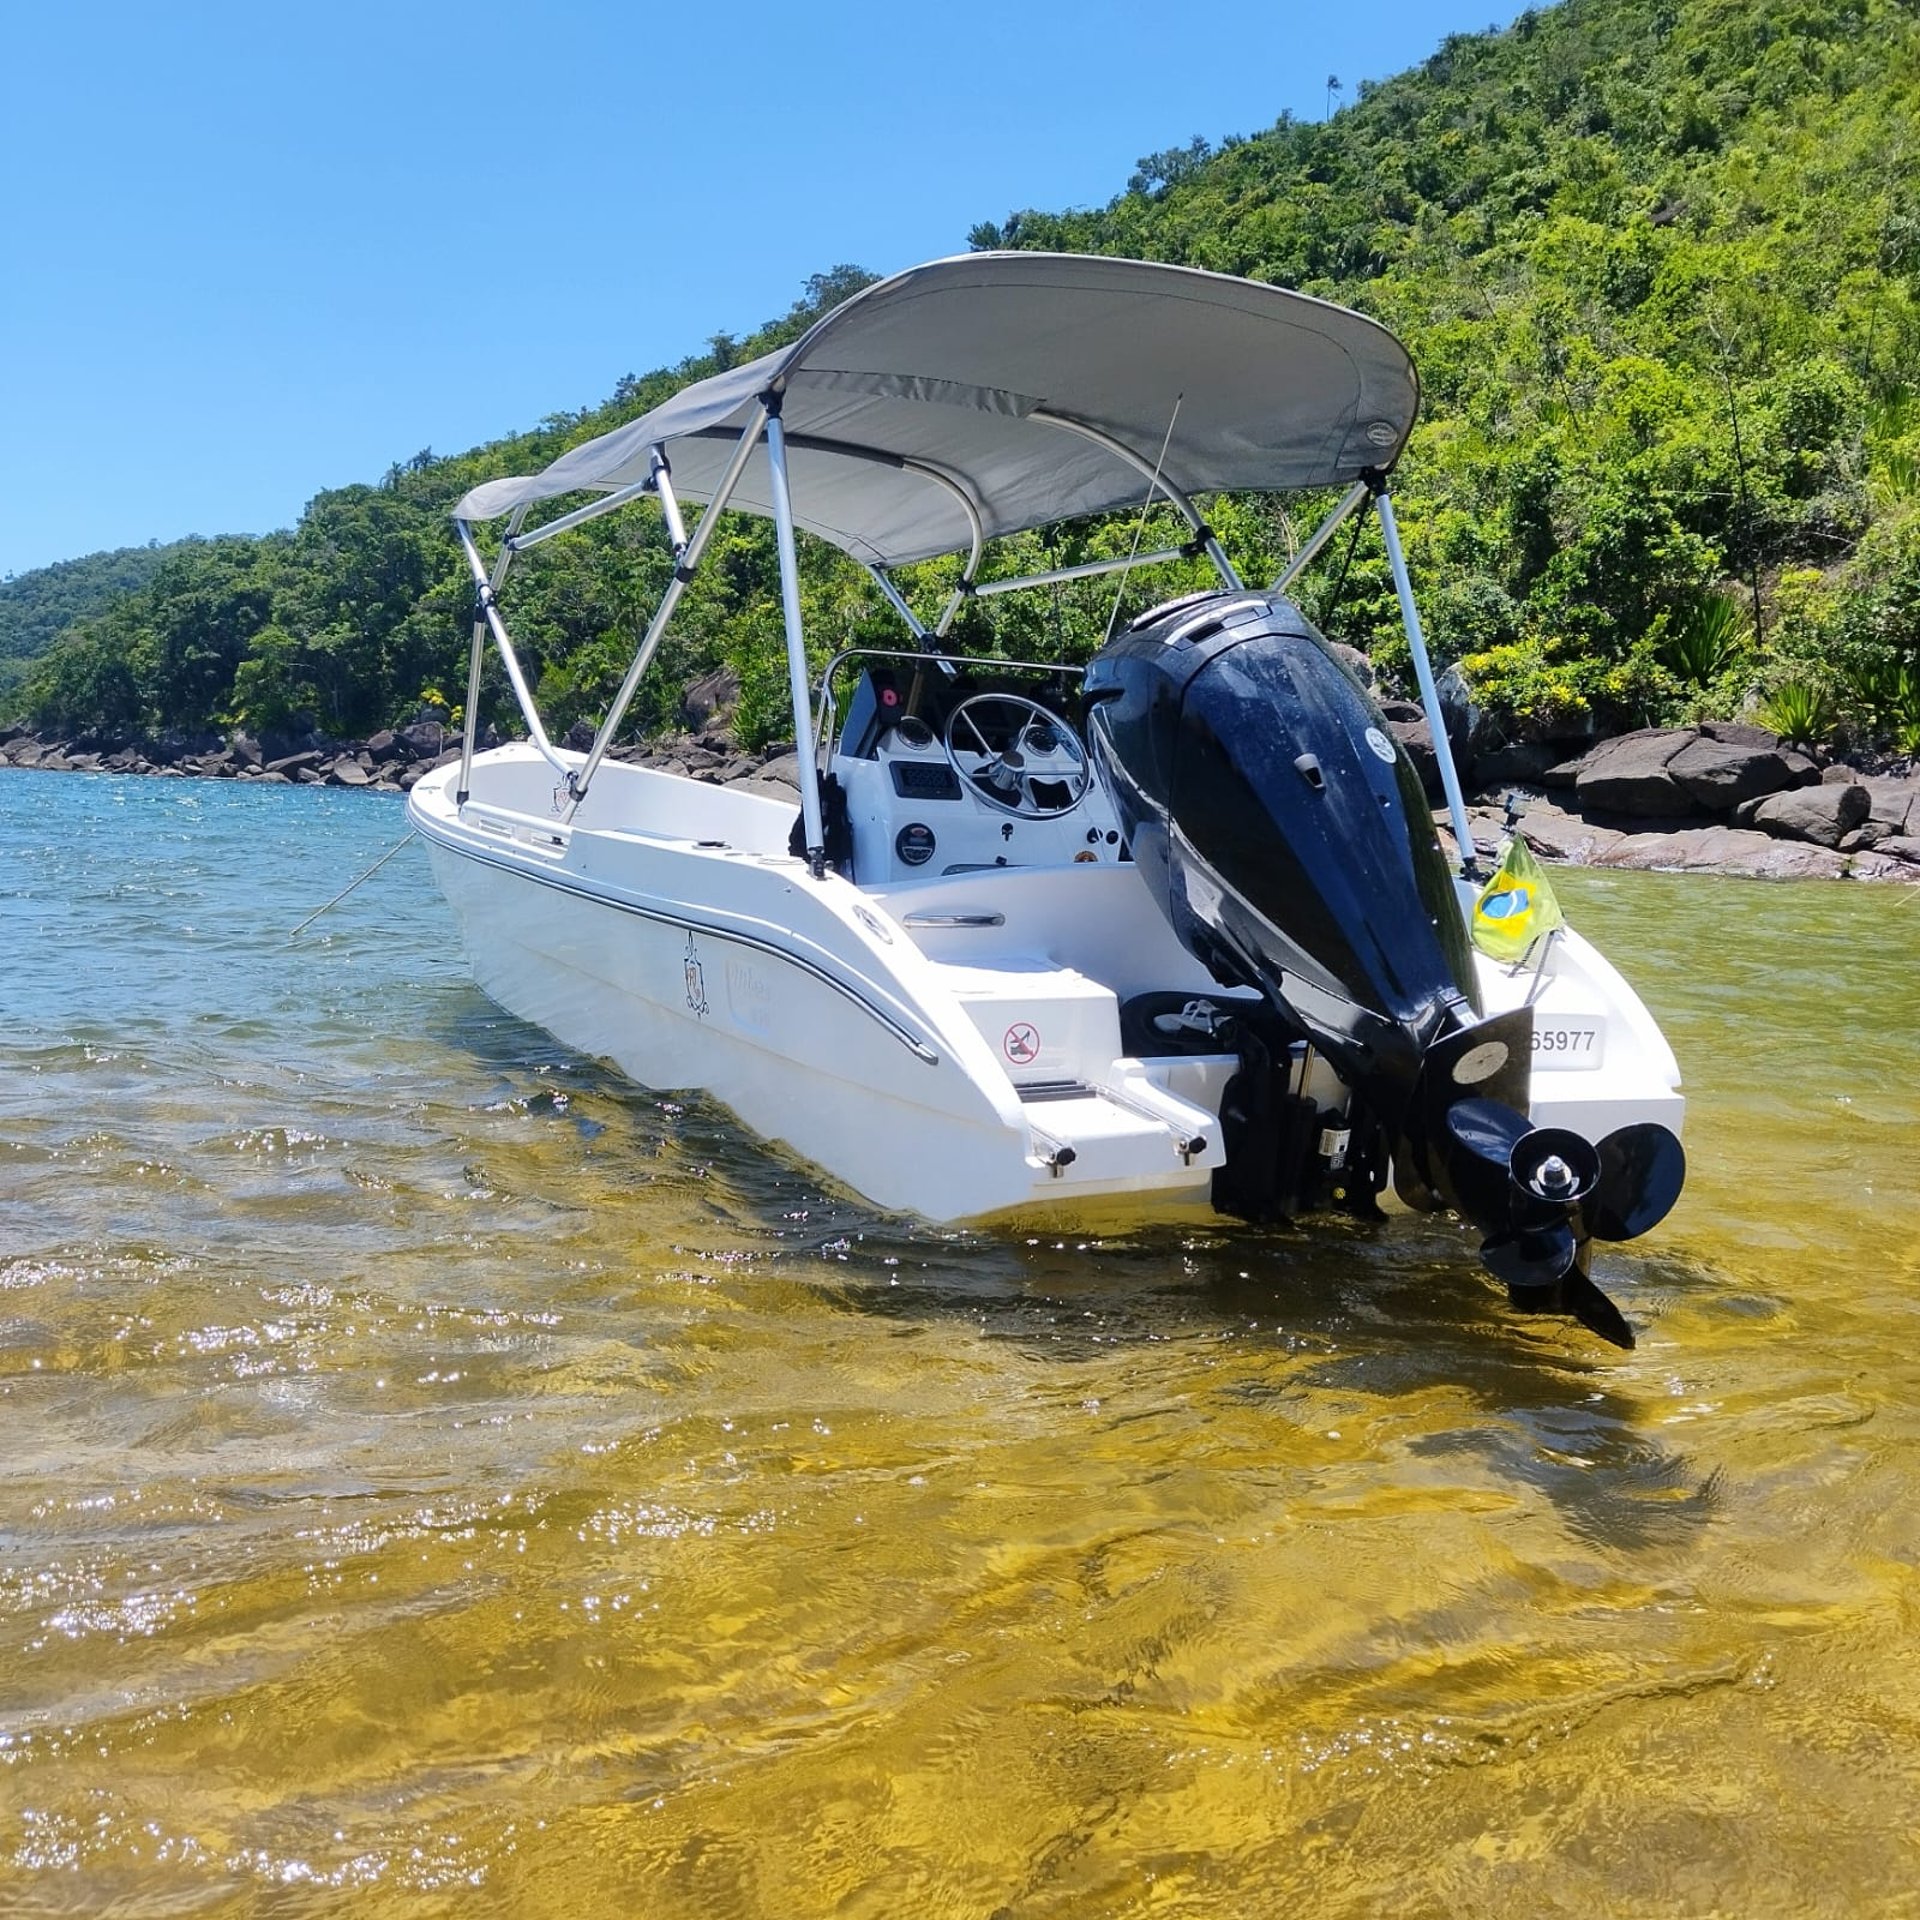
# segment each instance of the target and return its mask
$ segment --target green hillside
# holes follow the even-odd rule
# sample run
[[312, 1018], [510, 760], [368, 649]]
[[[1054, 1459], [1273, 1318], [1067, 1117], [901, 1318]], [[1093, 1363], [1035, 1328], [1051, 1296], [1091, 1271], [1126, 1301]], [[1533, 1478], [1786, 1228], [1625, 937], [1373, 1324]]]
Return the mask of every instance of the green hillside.
[[[1767, 706], [1791, 730], [1920, 749], [1920, 190], [1920, 11], [1913, 0], [1572, 0], [1494, 33], [1450, 38], [1422, 67], [1372, 87], [1330, 119], [1154, 154], [1106, 207], [1070, 214], [1022, 211], [974, 229], [973, 245], [1101, 250], [1175, 260], [1308, 289], [1375, 313], [1407, 340], [1423, 375], [1424, 416], [1395, 483], [1436, 652], [1457, 659], [1513, 731], [1548, 732]], [[320, 494], [291, 534], [196, 544], [42, 660], [23, 697], [43, 727], [252, 724], [360, 731], [463, 692], [468, 592], [445, 523], [446, 506], [480, 476], [524, 469], [652, 404], [678, 384], [773, 343], [861, 279], [838, 268], [770, 329], [636, 380], [602, 406], [447, 461], [421, 455], [374, 485]], [[560, 722], [591, 710], [611, 685], [666, 574], [657, 523], [633, 514], [547, 548], [509, 582], [508, 611]], [[742, 522], [693, 596], [667, 679], [728, 656], [743, 673], [748, 728], [781, 726], [776, 598], [766, 529]], [[1385, 569], [1371, 539], [1308, 602], [1336, 634], [1396, 660]], [[805, 561], [815, 640], [824, 649], [891, 630], [863, 576], [822, 548]], [[1073, 653], [1099, 637], [1112, 590], [1091, 586], [1000, 610], [1010, 648]], [[1248, 578], [1272, 572], [1299, 526], [1269, 501], [1226, 501], [1211, 511]], [[1128, 540], [1130, 528], [1085, 526], [1010, 546], [1064, 561]]]
[[26, 663], [47, 650], [67, 630], [101, 613], [114, 602], [144, 585], [175, 547], [150, 543], [147, 547], [124, 548], [92, 554], [0, 579], [0, 690], [13, 685], [26, 673]]

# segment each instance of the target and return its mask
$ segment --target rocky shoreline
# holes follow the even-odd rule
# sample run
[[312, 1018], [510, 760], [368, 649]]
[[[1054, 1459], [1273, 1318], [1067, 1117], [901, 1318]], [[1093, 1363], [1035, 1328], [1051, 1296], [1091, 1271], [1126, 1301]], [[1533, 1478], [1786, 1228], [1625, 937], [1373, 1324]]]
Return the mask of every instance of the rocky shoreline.
[[[1455, 749], [1469, 783], [1470, 825], [1483, 850], [1497, 845], [1513, 812], [1523, 836], [1541, 857], [1564, 864], [1731, 873], [1773, 878], [1851, 878], [1920, 883], [1920, 772], [1907, 765], [1877, 773], [1798, 752], [1757, 726], [1706, 722], [1699, 727], [1643, 730], [1598, 742], [1571, 759], [1551, 744], [1530, 743], [1477, 752]], [[459, 752], [459, 737], [436, 721], [425, 720], [360, 741], [275, 742], [245, 736], [179, 736], [158, 740], [46, 740], [17, 727], [0, 728], [0, 766], [49, 771], [89, 771], [327, 786], [400, 794]], [[613, 757], [797, 799], [797, 763], [789, 742], [752, 752], [710, 721], [695, 730], [616, 750]], [[1388, 719], [1438, 801], [1438, 775], [1431, 735], [1417, 708], [1389, 702]], [[566, 744], [583, 749], [592, 736], [578, 727]], [[499, 744], [490, 728], [482, 744]]]
[[1552, 862], [1590, 866], [1728, 873], [1768, 878], [1843, 878], [1920, 882], [1920, 773], [1902, 764], [1880, 773], [1799, 753], [1757, 726], [1707, 722], [1695, 728], [1648, 729], [1599, 742], [1574, 759], [1558, 759], [1532, 748], [1506, 748], [1473, 761], [1478, 797], [1468, 812], [1476, 843], [1497, 844], [1511, 810], [1532, 850]]

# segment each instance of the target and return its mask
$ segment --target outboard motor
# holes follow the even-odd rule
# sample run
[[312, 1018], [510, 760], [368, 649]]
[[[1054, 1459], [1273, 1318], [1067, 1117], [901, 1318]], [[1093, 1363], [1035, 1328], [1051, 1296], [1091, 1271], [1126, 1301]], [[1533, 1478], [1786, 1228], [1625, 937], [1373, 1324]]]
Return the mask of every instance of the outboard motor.
[[1389, 1149], [1397, 1192], [1416, 1208], [1452, 1207], [1482, 1230], [1484, 1260], [1523, 1309], [1568, 1312], [1610, 1341], [1633, 1345], [1626, 1321], [1586, 1275], [1590, 1238], [1629, 1239], [1656, 1224], [1676, 1200], [1685, 1171], [1679, 1140], [1659, 1125], [1627, 1126], [1595, 1147], [1574, 1133], [1533, 1127], [1527, 1118], [1532, 1012], [1481, 1017], [1467, 932], [1417, 773], [1367, 693], [1290, 601], [1272, 595], [1215, 593], [1182, 600], [1143, 616], [1093, 658], [1085, 679], [1089, 749], [1143, 878], [1182, 943], [1226, 985], [1256, 988], [1286, 1027], [1322, 1052]]

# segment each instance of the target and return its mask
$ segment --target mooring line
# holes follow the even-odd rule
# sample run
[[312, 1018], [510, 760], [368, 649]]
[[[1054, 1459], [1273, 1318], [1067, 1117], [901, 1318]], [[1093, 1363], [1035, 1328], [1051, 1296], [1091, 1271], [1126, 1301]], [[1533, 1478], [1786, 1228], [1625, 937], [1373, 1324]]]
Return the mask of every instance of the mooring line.
[[289, 943], [295, 941], [313, 921], [345, 899], [407, 845], [418, 837], [418, 830], [414, 829], [363, 872], [350, 882], [348, 886], [304, 919], [288, 936]]

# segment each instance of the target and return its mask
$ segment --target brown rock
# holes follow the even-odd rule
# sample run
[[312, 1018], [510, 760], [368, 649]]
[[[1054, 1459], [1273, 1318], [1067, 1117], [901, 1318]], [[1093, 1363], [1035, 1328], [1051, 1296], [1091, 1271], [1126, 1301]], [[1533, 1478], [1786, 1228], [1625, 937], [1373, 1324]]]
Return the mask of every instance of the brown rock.
[[266, 762], [264, 772], [276, 772], [296, 776], [305, 771], [317, 768], [321, 764], [322, 756], [318, 751], [304, 751]]
[[1755, 725], [1737, 722], [1708, 721], [1701, 724], [1699, 730], [1706, 738], [1728, 745], [1762, 748], [1774, 748], [1780, 746], [1778, 736], [1766, 729]]
[[1844, 836], [1867, 820], [1872, 802], [1866, 789], [1856, 783], [1816, 786], [1777, 794], [1758, 801], [1752, 816], [1754, 824], [1775, 837], [1806, 840], [1836, 850]]
[[738, 701], [740, 690], [738, 678], [729, 668], [721, 667], [690, 683], [682, 697], [682, 714], [690, 728], [697, 731], [705, 729], [716, 715], [729, 711]]
[[1695, 811], [1692, 798], [1669, 770], [1669, 762], [1697, 738], [1691, 731], [1643, 730], [1602, 744], [1587, 756], [1574, 784], [1581, 810], [1642, 818], [1671, 818]]
[[1886, 826], [1895, 834], [1907, 833], [1911, 827], [1920, 827], [1920, 779], [1909, 777], [1903, 779], [1886, 776], [1867, 776], [1859, 782], [1867, 788], [1872, 801], [1871, 820]]
[[329, 777], [332, 783], [348, 787], [365, 787], [371, 784], [371, 775], [355, 760], [343, 756], [335, 762], [329, 771]]
[[1832, 850], [1800, 842], [1787, 842], [1750, 830], [1717, 825], [1675, 830], [1665, 834], [1627, 836], [1600, 864], [1621, 868], [1731, 872], [1770, 878], [1839, 878], [1848, 870], [1848, 857]]
[[1443, 795], [1439, 764], [1430, 727], [1424, 718], [1407, 719], [1388, 717], [1388, 730], [1408, 755], [1429, 800], [1439, 800]]
[[1784, 753], [1776, 747], [1760, 747], [1701, 737], [1689, 742], [1667, 762], [1667, 772], [1697, 805], [1715, 813], [1731, 812], [1739, 803], [1800, 785], [1814, 770], [1793, 764], [1800, 757]]
[[1615, 829], [1592, 825], [1543, 800], [1529, 805], [1520, 820], [1520, 832], [1531, 847], [1545, 858], [1579, 864], [1599, 864], [1607, 852], [1627, 837]]
[[1920, 883], [1920, 865], [1889, 857], [1884, 852], [1875, 850], [1854, 856], [1849, 867], [1849, 877], [1867, 880], [1881, 880], [1912, 884]]
[[1529, 785], [1536, 783], [1559, 761], [1561, 750], [1555, 743], [1522, 741], [1476, 755], [1473, 764], [1474, 779], [1482, 789], [1494, 789], [1516, 784]]

